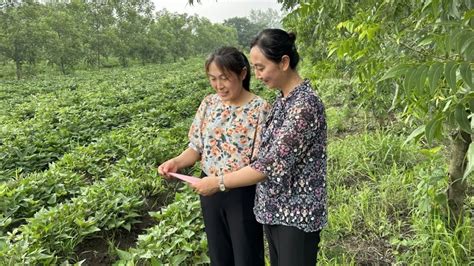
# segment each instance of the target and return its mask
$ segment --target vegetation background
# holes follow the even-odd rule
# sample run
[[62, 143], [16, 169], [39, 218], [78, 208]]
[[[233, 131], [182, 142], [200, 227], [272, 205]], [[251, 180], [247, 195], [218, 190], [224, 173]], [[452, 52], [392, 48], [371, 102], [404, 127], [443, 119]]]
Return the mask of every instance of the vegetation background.
[[[207, 53], [222, 45], [235, 45], [247, 52], [249, 40], [260, 30], [267, 27], [281, 27], [297, 33], [297, 44], [302, 57], [301, 73], [312, 81], [325, 103], [329, 126], [328, 186], [329, 190], [329, 225], [323, 232], [318, 262], [323, 265], [370, 264], [411, 264], [468, 265], [474, 261], [473, 214], [474, 203], [473, 188], [474, 148], [472, 144], [474, 99], [473, 63], [474, 59], [474, 3], [469, 0], [405, 0], [321, 1], [279, 0], [284, 9], [284, 15], [274, 10], [255, 11], [248, 17], [233, 17], [221, 23], [212, 23], [206, 18], [155, 10], [150, 0], [72, 1], [0, 1], [0, 180], [0, 264], [169, 265], [208, 264], [207, 246], [197, 197], [183, 183], [163, 181], [156, 171], [156, 165], [181, 151], [186, 145], [188, 128], [200, 100], [211, 91], [202, 64]], [[252, 90], [270, 101], [277, 95], [255, 80]], [[190, 175], [199, 171], [197, 165], [185, 172]]]

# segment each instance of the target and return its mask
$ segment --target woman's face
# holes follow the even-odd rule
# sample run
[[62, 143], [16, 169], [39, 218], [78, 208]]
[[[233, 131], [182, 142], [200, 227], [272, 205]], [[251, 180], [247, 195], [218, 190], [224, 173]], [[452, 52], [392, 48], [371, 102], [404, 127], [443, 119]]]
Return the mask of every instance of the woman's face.
[[244, 89], [242, 84], [244, 73], [239, 76], [232, 72], [225, 72], [218, 68], [214, 61], [209, 66], [207, 74], [211, 85], [215, 90], [218, 95], [222, 101], [233, 102], [238, 100], [241, 94]]
[[271, 88], [279, 88], [280, 83], [279, 79], [282, 73], [281, 65], [272, 61], [265, 57], [265, 56], [257, 46], [253, 46], [250, 51], [250, 60], [254, 69], [255, 74], [256, 78], [262, 81], [267, 86]]

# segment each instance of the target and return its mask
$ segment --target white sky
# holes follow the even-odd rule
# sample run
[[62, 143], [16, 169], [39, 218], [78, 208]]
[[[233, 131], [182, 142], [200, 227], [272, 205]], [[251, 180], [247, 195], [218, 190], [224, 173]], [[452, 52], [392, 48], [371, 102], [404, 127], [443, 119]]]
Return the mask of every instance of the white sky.
[[271, 8], [281, 12], [281, 5], [275, 0], [259, 0], [255, 1], [247, 0], [201, 0], [200, 4], [195, 1], [193, 6], [187, 4], [188, 0], [153, 0], [156, 11], [166, 8], [169, 12], [185, 13], [192, 15], [196, 14], [202, 17], [206, 17], [213, 23], [222, 22], [226, 19], [234, 17], [247, 17], [252, 9], [257, 10], [259, 9], [264, 10]]

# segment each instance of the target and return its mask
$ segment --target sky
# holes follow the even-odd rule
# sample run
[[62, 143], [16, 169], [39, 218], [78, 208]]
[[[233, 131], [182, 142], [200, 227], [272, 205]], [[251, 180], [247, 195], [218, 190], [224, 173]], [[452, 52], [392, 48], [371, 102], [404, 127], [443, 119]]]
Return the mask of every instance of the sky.
[[248, 0], [201, 0], [201, 4], [196, 2], [193, 6], [189, 5], [187, 0], [153, 0], [156, 11], [166, 8], [169, 12], [185, 13], [192, 15], [196, 14], [202, 17], [207, 17], [211, 22], [220, 23], [229, 18], [236, 17], [247, 17], [252, 9], [259, 10], [257, 9], [266, 10], [271, 8], [281, 12], [281, 4], [277, 3], [277, 0], [258, 0], [254, 1]]

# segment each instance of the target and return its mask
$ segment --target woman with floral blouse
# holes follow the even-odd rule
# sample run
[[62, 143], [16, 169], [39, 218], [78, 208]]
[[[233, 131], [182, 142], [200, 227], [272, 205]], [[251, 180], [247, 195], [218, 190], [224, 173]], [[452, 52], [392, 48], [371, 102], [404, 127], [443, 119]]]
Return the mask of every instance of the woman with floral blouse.
[[250, 58], [257, 78], [264, 82], [270, 88], [277, 88], [280, 92], [264, 125], [258, 156], [249, 165], [235, 172], [211, 175], [192, 185], [200, 195], [210, 195], [218, 191], [219, 187], [224, 187], [230, 191], [236, 188], [258, 183], [254, 211], [257, 220], [264, 225], [265, 234], [269, 243], [270, 259], [271, 265], [316, 265], [319, 240], [320, 232], [327, 222], [326, 177], [326, 148], [327, 130], [323, 103], [314, 91], [309, 81], [301, 78], [296, 69], [299, 60], [299, 56], [295, 46], [296, 35], [279, 29], [266, 29], [259, 33], [251, 44]]
[[[165, 162], [158, 167], [159, 174], [170, 177], [169, 173], [176, 172], [181, 169], [192, 165], [200, 159], [203, 177], [209, 175], [216, 176], [230, 173], [248, 165], [256, 156], [260, 140], [260, 132], [270, 107], [267, 102], [249, 91], [250, 83], [250, 65], [245, 55], [233, 47], [223, 47], [211, 54], [204, 65], [211, 85], [217, 93], [205, 97], [197, 111], [189, 132], [189, 147], [178, 156]], [[263, 238], [263, 228], [256, 220], [253, 211], [255, 192], [255, 185], [251, 184], [228, 192], [222, 191], [211, 196], [201, 196], [201, 204], [208, 243], [211, 265], [239, 265], [243, 266], [252, 265], [264, 265]]]

